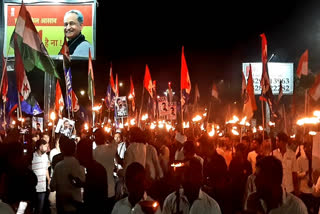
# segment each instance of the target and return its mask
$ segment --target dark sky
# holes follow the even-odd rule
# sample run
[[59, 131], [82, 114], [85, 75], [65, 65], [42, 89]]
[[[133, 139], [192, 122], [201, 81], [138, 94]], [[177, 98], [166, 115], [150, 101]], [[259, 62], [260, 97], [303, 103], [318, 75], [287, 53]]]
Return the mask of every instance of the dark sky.
[[[168, 81], [172, 81], [175, 90], [179, 91], [181, 52], [181, 46], [185, 45], [185, 54], [189, 70], [192, 85], [199, 84], [202, 103], [209, 95], [212, 83], [224, 80], [224, 87], [231, 87], [230, 98], [235, 99], [240, 96], [241, 78], [241, 62], [261, 61], [261, 45], [260, 34], [265, 32], [268, 42], [268, 55], [276, 54], [272, 62], [298, 62], [300, 56], [305, 49], [309, 49], [310, 67], [315, 72], [320, 66], [318, 60], [320, 56], [320, 25], [319, 4], [314, 1], [264, 1], [264, 5], [259, 1], [214, 1], [209, 4], [197, 1], [166, 2], [154, 3], [139, 3], [135, 1], [130, 4], [123, 2], [114, 4], [109, 1], [100, 1], [97, 10], [97, 58], [94, 64], [94, 69], [96, 81], [96, 89], [99, 96], [104, 96], [109, 78], [109, 65], [111, 60], [113, 64], [113, 72], [119, 74], [119, 80], [124, 81], [125, 86], [129, 87], [129, 75], [132, 74], [137, 94], [141, 92], [145, 64], [149, 65], [152, 79], [157, 80], [159, 93], [166, 89]], [[75, 88], [86, 88], [87, 79], [83, 77], [87, 71], [87, 62], [75, 62], [73, 72]], [[119, 95], [127, 95], [128, 91], [124, 87]], [[80, 76], [74, 73], [79, 72]]]

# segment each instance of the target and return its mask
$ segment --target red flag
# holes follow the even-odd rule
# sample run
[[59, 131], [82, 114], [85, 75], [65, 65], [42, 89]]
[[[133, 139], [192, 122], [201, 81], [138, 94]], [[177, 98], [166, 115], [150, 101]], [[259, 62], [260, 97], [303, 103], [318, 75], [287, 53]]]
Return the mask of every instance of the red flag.
[[119, 87], [118, 78], [118, 74], [116, 74], [116, 81], [115, 92], [117, 98], [119, 95]]
[[72, 107], [74, 112], [77, 112], [80, 108], [78, 101], [78, 99], [74, 91], [72, 89], [71, 93], [72, 103]]
[[64, 42], [62, 47], [60, 51], [60, 52], [63, 56], [63, 66], [64, 70], [68, 69], [70, 66], [71, 60], [70, 56], [69, 49], [66, 38], [66, 35], [64, 38]]
[[89, 100], [91, 100], [93, 104], [93, 100], [95, 95], [94, 77], [93, 70], [92, 61], [91, 52], [89, 48], [89, 53], [88, 70], [88, 92]]
[[181, 90], [186, 89], [187, 94], [190, 94], [191, 88], [191, 83], [188, 70], [186, 61], [184, 53], [184, 46], [182, 46], [181, 64]]
[[308, 75], [308, 50], [306, 50], [302, 55], [300, 58], [297, 70], [297, 76], [300, 80], [301, 77], [301, 73], [303, 75]]
[[318, 74], [315, 79], [313, 86], [311, 87], [309, 91], [309, 95], [316, 101], [320, 98], [320, 74]]
[[134, 113], [135, 109], [135, 94], [133, 82], [131, 74], [130, 76], [130, 95], [132, 96], [131, 100], [132, 98], [132, 110]]
[[261, 84], [262, 90], [262, 94], [266, 94], [270, 86], [269, 79], [267, 71], [267, 60], [268, 62], [267, 55], [267, 42], [265, 34], [264, 33], [260, 35], [261, 37], [262, 43], [262, 76], [260, 84]]
[[247, 116], [247, 120], [252, 118], [252, 117], [254, 113], [257, 109], [254, 93], [253, 81], [252, 74], [251, 64], [250, 63], [249, 74], [249, 75], [246, 89], [244, 102], [243, 111], [244, 116]]
[[217, 99], [219, 99], [218, 91], [217, 88], [216, 84], [213, 84], [212, 88], [212, 92], [211, 95]]
[[111, 88], [116, 95], [116, 92], [114, 80], [112, 70], [112, 63], [111, 61], [110, 68], [110, 84]]
[[8, 85], [7, 69], [6, 62], [3, 56], [2, 61], [3, 69], [1, 83], [2, 89], [1, 87], [2, 92], [2, 96], [3, 102], [6, 102], [7, 101]]
[[14, 40], [15, 59], [15, 66], [17, 85], [17, 89], [19, 93], [25, 101], [29, 96], [29, 95], [31, 92], [31, 88], [25, 72], [24, 66], [20, 51], [18, 47], [16, 36], [17, 38], [16, 34]]
[[145, 70], [144, 83], [144, 87], [149, 93], [152, 98], [153, 98], [153, 86], [151, 77], [150, 72], [147, 64]]
[[62, 117], [62, 113], [64, 106], [64, 102], [62, 93], [60, 85], [58, 79], [56, 85], [56, 90], [55, 105], [55, 109], [58, 113], [58, 116], [61, 117]]

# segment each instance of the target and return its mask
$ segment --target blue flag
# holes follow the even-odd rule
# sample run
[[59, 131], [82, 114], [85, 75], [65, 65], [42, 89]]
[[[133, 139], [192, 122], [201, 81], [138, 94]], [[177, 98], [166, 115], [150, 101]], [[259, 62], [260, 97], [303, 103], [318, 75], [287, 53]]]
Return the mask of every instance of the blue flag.
[[107, 91], [105, 100], [107, 108], [112, 109], [114, 108], [115, 104], [115, 94], [112, 89], [110, 83], [107, 88]]
[[43, 113], [43, 112], [40, 107], [38, 103], [35, 98], [31, 95], [27, 100], [23, 100], [21, 103], [21, 110], [25, 113], [30, 115], [34, 115], [34, 116], [39, 114]]

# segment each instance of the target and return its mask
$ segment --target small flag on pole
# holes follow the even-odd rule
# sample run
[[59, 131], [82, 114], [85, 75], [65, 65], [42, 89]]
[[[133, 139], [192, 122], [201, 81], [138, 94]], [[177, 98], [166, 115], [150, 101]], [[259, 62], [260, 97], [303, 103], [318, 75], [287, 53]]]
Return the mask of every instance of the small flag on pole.
[[150, 72], [148, 65], [147, 64], [145, 70], [144, 83], [144, 87], [149, 93], [152, 98], [153, 98], [153, 85], [151, 77]]
[[308, 75], [308, 50], [306, 50], [302, 55], [300, 58], [297, 70], [297, 76], [300, 80], [301, 76], [302, 75]]

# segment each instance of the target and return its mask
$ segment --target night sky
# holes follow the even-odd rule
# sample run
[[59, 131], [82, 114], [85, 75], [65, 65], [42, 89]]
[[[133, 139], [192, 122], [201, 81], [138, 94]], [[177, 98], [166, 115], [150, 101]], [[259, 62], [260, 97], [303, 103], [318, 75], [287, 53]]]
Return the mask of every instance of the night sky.
[[[124, 82], [125, 87], [120, 90], [120, 95], [127, 95], [129, 91], [129, 74], [133, 76], [136, 94], [141, 93], [145, 64], [149, 65], [152, 79], [157, 81], [157, 91], [162, 93], [167, 87], [168, 81], [172, 81], [174, 90], [179, 91], [180, 81], [181, 46], [185, 45], [185, 54], [192, 85], [199, 84], [201, 102], [205, 103], [211, 91], [211, 86], [213, 82], [225, 81], [219, 88], [228, 92], [228, 99], [235, 100], [240, 97], [241, 77], [241, 62], [261, 62], [261, 43], [260, 34], [265, 32], [268, 43], [268, 56], [275, 55], [271, 62], [294, 62], [296, 67], [300, 56], [305, 49], [309, 49], [309, 66], [313, 73], [320, 69], [320, 25], [319, 4], [314, 1], [265, 1], [263, 5], [258, 1], [237, 1], [215, 1], [209, 4], [196, 1], [186, 2], [187, 1], [176, 2], [144, 4], [135, 2], [131, 4], [122, 2], [115, 4], [100, 0], [97, 10], [97, 58], [94, 62], [97, 96], [104, 97], [109, 79], [109, 68], [111, 60], [113, 65], [113, 74], [118, 73], [120, 81]], [[86, 89], [87, 79], [83, 77], [87, 72], [87, 61], [73, 63], [73, 83], [76, 90], [81, 88]]]

